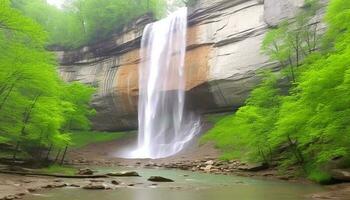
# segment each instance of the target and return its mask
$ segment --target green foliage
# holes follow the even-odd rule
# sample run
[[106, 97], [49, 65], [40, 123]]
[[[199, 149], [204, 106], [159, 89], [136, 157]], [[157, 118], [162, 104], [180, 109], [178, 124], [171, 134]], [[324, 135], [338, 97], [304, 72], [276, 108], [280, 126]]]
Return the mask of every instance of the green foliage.
[[[287, 24], [284, 22], [277, 28], [268, 33], [262, 46], [263, 51], [269, 55], [272, 60], [280, 62], [282, 66], [292, 66], [295, 71], [293, 79], [287, 94], [281, 95], [276, 88], [276, 80], [265, 78], [259, 86], [254, 90], [244, 106], [239, 109], [235, 114], [218, 122], [215, 127], [205, 138], [216, 141], [218, 147], [224, 150], [225, 159], [233, 156], [246, 157], [250, 160], [258, 160], [275, 163], [284, 168], [293, 165], [299, 165], [310, 179], [324, 183], [330, 180], [328, 172], [328, 166], [335, 159], [349, 160], [350, 156], [350, 42], [350, 27], [348, 22], [350, 18], [350, 3], [345, 0], [334, 0], [329, 3], [326, 19], [329, 28], [323, 39], [325, 49], [322, 49], [322, 54], [314, 51], [319, 44], [314, 44], [310, 52], [301, 56], [302, 60], [297, 61], [296, 40], [289, 40], [289, 34], [295, 39], [295, 35], [303, 36], [312, 33], [313, 29], [304, 29], [304, 25], [300, 26], [295, 23], [305, 24], [315, 12], [316, 8], [314, 3], [307, 4], [312, 8], [310, 14], [303, 12], [296, 18], [296, 22]], [[300, 40], [298, 49], [302, 52], [309, 49], [306, 39]], [[292, 55], [294, 63], [284, 61]], [[285, 76], [283, 73], [278, 79], [285, 80]], [[350, 167], [348, 163], [337, 167]]]
[[349, 47], [347, 50], [341, 53], [335, 53], [322, 59], [315, 60], [312, 64], [304, 67], [309, 67], [300, 77], [300, 82], [296, 88], [294, 94], [285, 98], [284, 102], [280, 110], [280, 118], [276, 124], [276, 129], [271, 134], [273, 139], [270, 141], [277, 146], [284, 142], [286, 137], [290, 137], [297, 142], [298, 148], [306, 155], [308, 161], [314, 162], [323, 165], [337, 157], [349, 157], [350, 134], [348, 135], [350, 118], [349, 117], [349, 87], [347, 79], [349, 71], [350, 57]]
[[[277, 116], [278, 106], [280, 101], [279, 90], [276, 86], [277, 82], [276, 76], [270, 73], [265, 73], [263, 76], [263, 80], [259, 87], [252, 92], [245, 106], [240, 108], [235, 115], [226, 117], [218, 122], [215, 126], [203, 139], [206, 140], [214, 140], [219, 147], [228, 153], [223, 156], [228, 159], [237, 158], [235, 155], [239, 155], [240, 158], [246, 159], [249, 161], [261, 161], [270, 162], [271, 158], [270, 156], [271, 148], [268, 143], [268, 133], [273, 129]], [[235, 151], [237, 153], [231, 153], [231, 151]]]
[[126, 135], [130, 135], [130, 133], [126, 133], [116, 132], [115, 133], [111, 132], [101, 132], [81, 131], [73, 131], [71, 134], [72, 147], [74, 148], [78, 148], [83, 147], [89, 144], [116, 140], [126, 136]]
[[67, 109], [64, 110], [65, 119], [67, 119], [63, 126], [65, 130], [90, 130], [91, 126], [89, 118], [95, 115], [95, 110], [91, 109], [89, 104], [91, 97], [95, 90], [94, 89], [81, 84], [81, 83], [76, 82], [74, 83], [70, 83], [63, 86], [64, 87], [62, 99], [66, 102], [70, 103], [72, 105], [65, 105]]
[[29, 1], [25, 0], [12, 0], [12, 5], [23, 13], [41, 24], [49, 34], [49, 44], [55, 46], [62, 46], [68, 48], [74, 48], [105, 39], [113, 33], [119, 30], [124, 25], [128, 23], [135, 18], [150, 12], [157, 16], [161, 16], [165, 12], [166, 4], [165, 0], [74, 0], [66, 1], [62, 9], [60, 9], [48, 4], [45, 0], [33, 0]]
[[[88, 106], [89, 99], [93, 90], [87, 87], [77, 83], [69, 84], [64, 83], [60, 80], [57, 72], [55, 59], [53, 55], [45, 50], [44, 46], [46, 42], [46, 33], [39, 25], [32, 20], [24, 16], [18, 11], [12, 8], [9, 0], [0, 0], [0, 93], [0, 139], [2, 143], [6, 143], [15, 146], [15, 155], [23, 151], [33, 155], [40, 149], [47, 148], [53, 146], [60, 148], [65, 146], [70, 143], [70, 138], [68, 134], [71, 128], [67, 126], [68, 122], [74, 124], [74, 128], [86, 129], [89, 123], [87, 117], [92, 113]], [[80, 122], [79, 126], [75, 125]]]
[[332, 178], [331, 177], [327, 172], [319, 170], [320, 169], [311, 168], [311, 170], [310, 170], [307, 178], [311, 180], [322, 184], [326, 184], [330, 183]]
[[267, 54], [272, 61], [277, 61], [281, 67], [289, 68], [287, 71], [287, 75], [295, 82], [296, 73], [296, 69], [301, 65], [301, 61], [312, 53], [317, 50], [319, 39], [318, 29], [319, 23], [312, 23], [313, 18], [320, 6], [316, 0], [309, 0], [293, 21], [287, 20], [280, 23], [277, 27], [272, 29], [267, 33], [265, 37], [261, 48], [263, 53]]
[[330, 48], [334, 46], [339, 49], [342, 49], [347, 48], [347, 45], [350, 41], [350, 36], [349, 32], [350, 28], [349, 26], [350, 14], [349, 15], [350, 9], [350, 3], [349, 1], [337, 0], [332, 0], [332, 4], [331, 2], [328, 7], [326, 16], [326, 20], [328, 23], [329, 28], [325, 37], [325, 43], [326, 47]]
[[78, 171], [76, 168], [64, 166], [56, 165], [52, 165], [46, 168], [43, 168], [39, 170], [42, 173], [52, 174], [69, 175], [76, 175]]
[[205, 120], [209, 122], [214, 124], [215, 123], [216, 123], [224, 118], [229, 115], [231, 114], [229, 113], [219, 113], [215, 114], [211, 114], [205, 115]]

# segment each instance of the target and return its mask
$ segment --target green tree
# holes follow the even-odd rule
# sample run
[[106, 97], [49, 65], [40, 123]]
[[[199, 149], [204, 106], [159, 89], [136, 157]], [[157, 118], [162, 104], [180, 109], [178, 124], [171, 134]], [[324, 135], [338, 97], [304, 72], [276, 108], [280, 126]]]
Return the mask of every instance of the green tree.
[[[237, 155], [238, 147], [245, 152], [261, 152], [261, 144], [267, 144], [271, 148], [270, 155], [275, 158], [274, 162], [282, 168], [293, 166], [301, 167], [303, 174], [314, 180], [321, 181], [329, 180], [330, 163], [335, 160], [339, 163], [337, 167], [349, 168], [350, 164], [350, 78], [350, 26], [348, 22], [350, 18], [350, 3], [345, 0], [334, 0], [329, 3], [326, 16], [326, 22], [329, 28], [321, 41], [316, 34], [317, 27], [309, 28], [316, 25], [309, 25], [304, 29], [317, 9], [316, 4], [307, 4], [312, 12], [302, 12], [296, 18], [294, 23], [283, 22], [278, 28], [269, 32], [262, 47], [264, 52], [270, 55], [271, 60], [278, 62], [284, 67], [288, 66], [295, 70], [292, 84], [283, 90], [289, 89], [283, 95], [277, 96], [275, 87], [266, 87], [265, 81], [254, 90], [244, 106], [240, 108], [236, 114], [219, 121], [207, 137], [216, 141], [219, 147], [223, 149], [229, 155]], [[243, 155], [252, 158], [256, 157], [257, 153]], [[285, 74], [278, 78], [283, 82]], [[222, 144], [221, 138], [229, 142]], [[270, 100], [274, 96], [278, 101]], [[319, 53], [315, 51], [323, 47]], [[289, 61], [290, 56], [294, 57]], [[272, 103], [265, 104], [260, 102]]]
[[[16, 159], [18, 152], [25, 152], [35, 156], [37, 159], [37, 154], [42, 149], [51, 146], [62, 147], [68, 144], [70, 139], [68, 134], [62, 130], [67, 121], [66, 111], [80, 109], [80, 115], [86, 114], [82, 108], [89, 97], [81, 93], [93, 90], [81, 85], [71, 87], [78, 87], [83, 92], [74, 94], [83, 96], [74, 98], [79, 99], [86, 99], [83, 101], [75, 101], [71, 98], [73, 90], [68, 90], [65, 96], [60, 92], [70, 86], [60, 80], [57, 71], [55, 57], [44, 49], [47, 39], [45, 31], [36, 23], [32, 20], [24, 16], [17, 10], [12, 8], [9, 0], [0, 0], [0, 89], [0, 141], [14, 146], [14, 151], [13, 158]], [[74, 113], [75, 116], [79, 115]]]
[[293, 20], [286, 20], [280, 23], [277, 27], [270, 30], [265, 37], [261, 48], [263, 53], [267, 54], [272, 61], [277, 61], [282, 68], [290, 67], [288, 73], [294, 83], [296, 80], [296, 70], [301, 64], [303, 59], [312, 53], [317, 49], [317, 44], [319, 41], [318, 26], [318, 22], [315, 22], [313, 19], [317, 12], [320, 8], [320, 5], [317, 0], [309, 0], [304, 7]]
[[93, 43], [105, 39], [115, 32], [122, 31], [121, 27], [127, 24], [134, 19], [146, 13], [152, 13], [157, 17], [162, 16], [165, 12], [166, 4], [165, 0], [86, 0], [74, 0], [66, 1], [62, 9], [59, 9], [47, 3], [46, 0], [34, 0], [30, 1], [24, 0], [12, 0], [12, 6], [20, 10], [25, 15], [33, 19], [45, 28], [49, 35], [49, 45], [54, 47], [58, 46], [70, 49]]
[[224, 149], [227, 154], [226, 158], [238, 157], [250, 161], [262, 161], [266, 163], [270, 163], [272, 159], [271, 156], [272, 150], [268, 142], [269, 134], [272, 130], [277, 119], [278, 110], [278, 106], [280, 103], [280, 91], [277, 87], [277, 76], [270, 73], [264, 73], [262, 83], [254, 90], [252, 92], [245, 105], [238, 110], [233, 117], [229, 116], [217, 123], [219, 128], [215, 128], [209, 132], [205, 139], [206, 140], [214, 139], [220, 147]]
[[63, 97], [62, 95], [63, 100], [73, 105], [67, 107], [70, 109], [66, 109], [64, 113], [66, 121], [63, 126], [63, 129], [67, 131], [76, 130], [90, 130], [91, 126], [89, 117], [91, 117], [95, 114], [95, 110], [91, 108], [89, 104], [91, 97], [95, 90], [80, 83], [76, 82], [70, 83], [65, 85], [64, 90]]

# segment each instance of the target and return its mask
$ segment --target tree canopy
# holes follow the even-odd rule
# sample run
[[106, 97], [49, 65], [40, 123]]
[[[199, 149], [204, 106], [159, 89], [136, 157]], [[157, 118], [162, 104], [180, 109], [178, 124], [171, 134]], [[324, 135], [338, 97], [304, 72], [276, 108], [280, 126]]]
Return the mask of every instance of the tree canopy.
[[[224, 150], [224, 158], [245, 158], [250, 161], [260, 161], [271, 164], [277, 164], [282, 169], [292, 166], [300, 166], [301, 172], [316, 181], [328, 181], [330, 163], [338, 159], [341, 167], [350, 167], [350, 86], [349, 82], [350, 66], [350, 28], [349, 24], [350, 16], [350, 2], [346, 0], [332, 0], [329, 4], [325, 20], [328, 26], [328, 30], [321, 39], [312, 19], [315, 11], [311, 5], [301, 12], [294, 21], [284, 21], [276, 28], [271, 30], [266, 36], [262, 48], [263, 52], [270, 56], [271, 60], [278, 61], [282, 68], [286, 69], [286, 73], [264, 73], [261, 85], [253, 90], [245, 105], [234, 114], [219, 121], [203, 140], [215, 140], [218, 146]], [[280, 82], [286, 79], [286, 77], [294, 77], [290, 81], [288, 88], [281, 88]], [[281, 93], [280, 89], [289, 91]]]
[[33, 19], [45, 28], [44, 29], [48, 32], [49, 40], [49, 44], [55, 46], [60, 46], [66, 48], [74, 48], [99, 41], [105, 39], [113, 33], [120, 30], [122, 26], [128, 23], [132, 20], [146, 13], [152, 13], [155, 17], [163, 15], [166, 11], [166, 1], [162, 0], [77, 0], [66, 0], [61, 10], [60, 9], [48, 4], [45, 0], [33, 0], [29, 1], [25, 0], [12, 0], [12, 5], [21, 11], [25, 15]]
[[[87, 118], [93, 112], [89, 105], [89, 101], [93, 91], [91, 88], [78, 83], [65, 83], [59, 79], [56, 67], [57, 63], [53, 54], [45, 50], [45, 46], [47, 37], [46, 33], [41, 26], [34, 21], [24, 16], [17, 10], [12, 8], [9, 0], [0, 0], [0, 101], [0, 143], [4, 143], [16, 146], [14, 158], [17, 152], [25, 152], [30, 153], [35, 149], [53, 146], [60, 148], [70, 143], [69, 131], [73, 128], [77, 128], [86, 129], [90, 127]], [[78, 123], [82, 126], [68, 126], [68, 124], [74, 124]]]

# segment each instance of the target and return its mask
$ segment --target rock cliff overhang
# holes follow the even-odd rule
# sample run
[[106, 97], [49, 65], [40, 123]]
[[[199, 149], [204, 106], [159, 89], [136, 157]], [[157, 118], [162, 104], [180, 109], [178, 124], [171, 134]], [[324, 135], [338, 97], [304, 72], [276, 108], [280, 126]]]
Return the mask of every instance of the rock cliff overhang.
[[[305, 1], [301, 0], [198, 0], [197, 4], [190, 9], [187, 39], [187, 52], [185, 64], [186, 72], [187, 109], [202, 113], [233, 110], [243, 104], [250, 92], [259, 82], [257, 72], [263, 68], [270, 68], [275, 71], [280, 70], [278, 66], [261, 53], [260, 48], [263, 38], [269, 27], [277, 25], [281, 20], [293, 17]], [[138, 82], [138, 67], [140, 63], [139, 50], [143, 30], [146, 25], [154, 21], [151, 15], [145, 15], [124, 27], [122, 31], [105, 41], [73, 51], [57, 52], [60, 64], [59, 72], [65, 81], [78, 81], [95, 86], [98, 90], [93, 99], [92, 104], [97, 111], [97, 116], [93, 119], [94, 128], [98, 130], [111, 131], [133, 129], [137, 128]]]

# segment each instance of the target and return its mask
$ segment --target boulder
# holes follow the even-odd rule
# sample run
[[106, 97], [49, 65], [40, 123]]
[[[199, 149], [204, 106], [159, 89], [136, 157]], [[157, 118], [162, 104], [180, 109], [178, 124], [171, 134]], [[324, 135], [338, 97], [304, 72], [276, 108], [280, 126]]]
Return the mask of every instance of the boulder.
[[120, 177], [140, 177], [140, 175], [135, 171], [127, 171], [125, 172], [114, 172], [106, 174], [109, 176]]
[[331, 171], [331, 175], [333, 179], [341, 181], [350, 182], [350, 169], [335, 169]]
[[101, 183], [105, 182], [105, 180], [99, 179], [91, 179], [90, 182], [97, 183]]
[[206, 172], [210, 172], [212, 170], [213, 166], [214, 165], [208, 165], [202, 169]]
[[37, 188], [28, 188], [28, 190], [27, 188], [28, 192], [33, 193], [31, 192], [35, 192], [39, 189]]
[[120, 185], [121, 183], [120, 182], [116, 180], [112, 180], [111, 183], [114, 185]]
[[174, 180], [166, 178], [159, 176], [153, 176], [149, 178], [148, 181], [155, 182], [174, 182]]
[[103, 184], [89, 183], [89, 184], [84, 186], [83, 189], [92, 190], [105, 190], [106, 188], [107, 187]]
[[47, 189], [60, 188], [65, 187], [68, 185], [64, 183], [55, 183], [53, 184], [49, 184], [42, 187], [43, 188]]
[[93, 175], [94, 173], [94, 171], [88, 168], [83, 168], [85, 169], [79, 169], [78, 174], [79, 175]]
[[267, 169], [268, 169], [268, 165], [263, 163], [259, 163], [255, 164], [251, 164], [243, 165], [237, 168], [240, 169], [238, 170], [253, 172], [261, 171]]
[[206, 161], [205, 164], [208, 165], [213, 165], [215, 162], [212, 160], [208, 160], [210, 161]]
[[71, 187], [80, 188], [80, 185], [76, 184], [70, 184], [67, 186]]
[[17, 199], [21, 198], [15, 195], [9, 195], [3, 198], [5, 200], [11, 200]]

